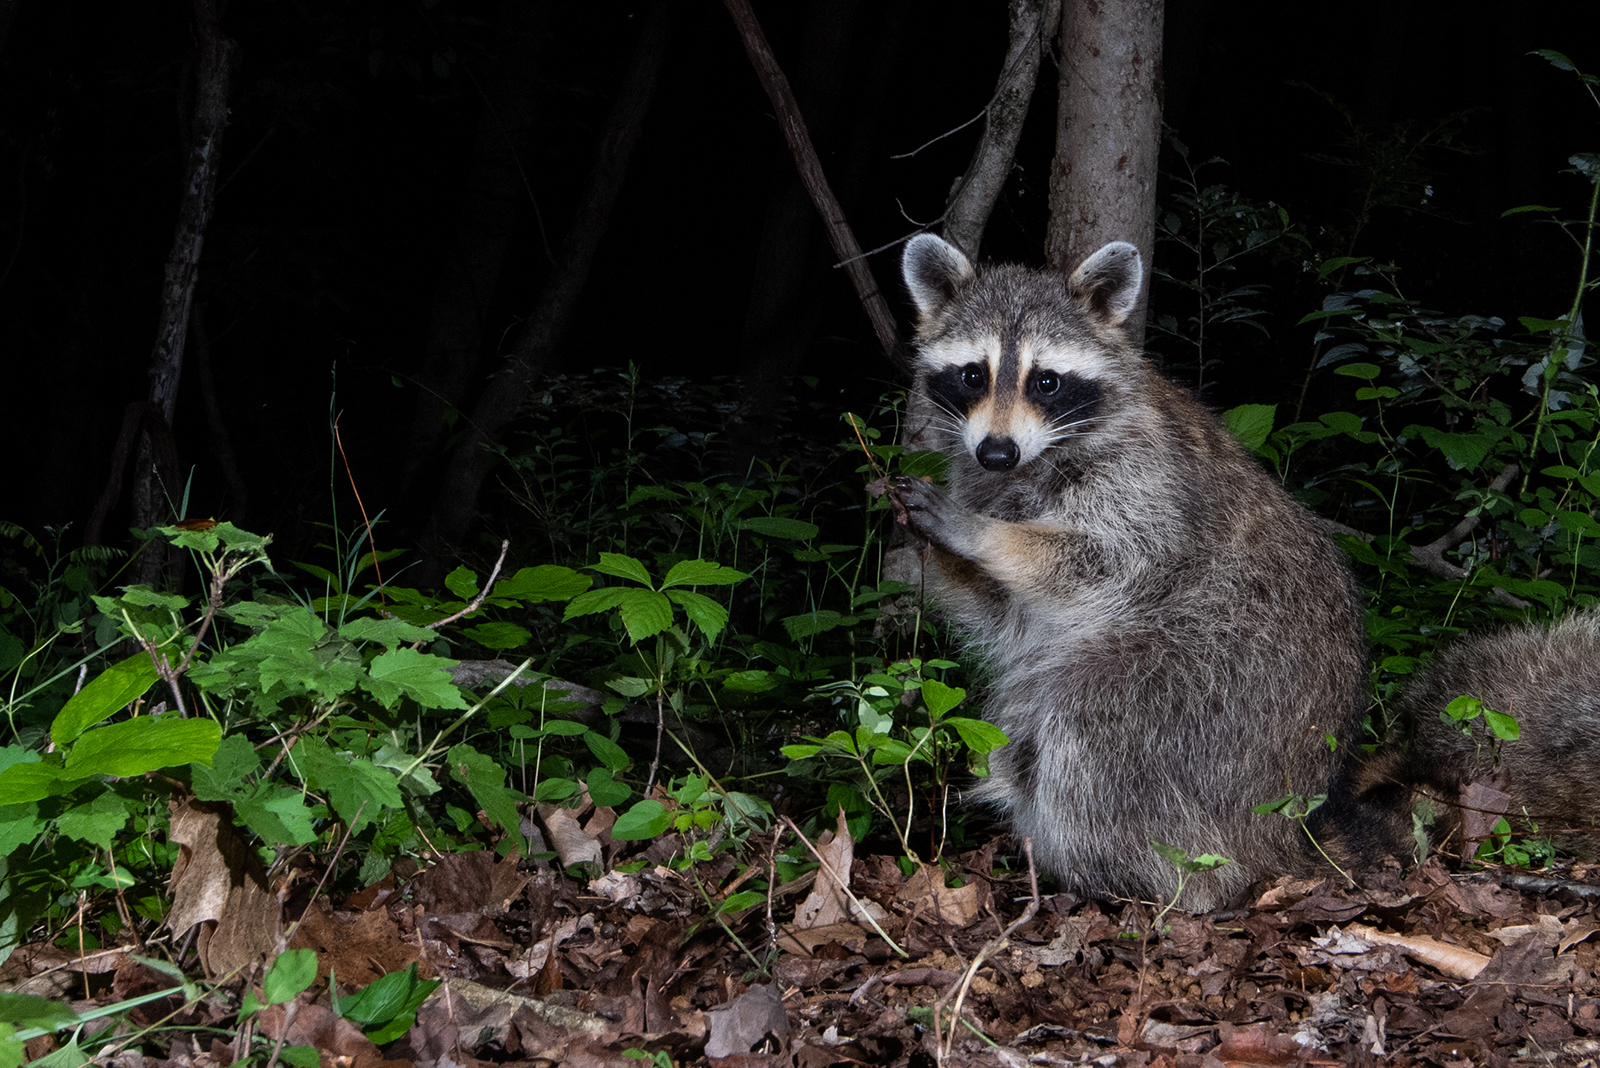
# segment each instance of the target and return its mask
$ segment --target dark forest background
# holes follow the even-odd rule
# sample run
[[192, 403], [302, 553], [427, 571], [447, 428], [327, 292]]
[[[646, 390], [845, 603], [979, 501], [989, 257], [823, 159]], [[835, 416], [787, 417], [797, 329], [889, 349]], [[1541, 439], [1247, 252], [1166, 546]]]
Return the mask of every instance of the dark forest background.
[[[611, 108], [647, 22], [665, 18], [663, 60], [643, 126], [579, 298], [543, 368], [547, 374], [636, 364], [645, 378], [684, 376], [760, 409], [717, 460], [728, 467], [781, 447], [764, 412], [792, 387], [819, 438], [836, 439], [838, 411], [866, 409], [897, 380], [829, 246], [727, 12], [719, 3], [364, 2], [235, 1], [221, 7], [222, 29], [239, 47], [214, 212], [208, 228], [173, 434], [196, 516], [227, 518], [296, 546], [348, 485], [331, 458], [332, 414], [369, 511], [386, 510], [389, 546], [424, 538], [462, 421], [429, 400], [447, 380], [466, 412], [550, 284]], [[1571, 152], [1595, 147], [1595, 113], [1572, 79], [1528, 52], [1551, 47], [1594, 70], [1600, 5], [1395, 2], [1378, 5], [1266, 5], [1174, 0], [1165, 21], [1165, 121], [1194, 159], [1223, 158], [1205, 176], [1284, 207], [1312, 244], [1259, 265], [1269, 335], [1239, 330], [1205, 385], [1209, 403], [1275, 402], [1297, 390], [1312, 327], [1294, 324], [1317, 306], [1312, 253], [1370, 255], [1399, 264], [1410, 296], [1454, 312], [1555, 317], [1566, 309], [1576, 254], [1559, 232], [1501, 212], [1527, 203], [1577, 208], [1586, 183], [1561, 174]], [[13, 458], [5, 517], [34, 530], [68, 524], [75, 544], [106, 485], [125, 405], [142, 398], [188, 145], [196, 35], [188, 5], [7, 1], [0, 13], [0, 343], [9, 380], [5, 452]], [[1004, 4], [819, 0], [755, 6], [863, 249], [891, 245], [938, 217], [980, 130], [973, 120], [992, 94], [1008, 34]], [[1046, 63], [1013, 172], [984, 237], [984, 257], [1043, 262], [1057, 70]], [[461, 248], [472, 232], [504, 246], [494, 269], [472, 277], [470, 345], [447, 352], [429, 341], [462, 306]], [[1351, 164], [1367, 146], [1441, 141], [1388, 176]], [[906, 322], [895, 246], [870, 258], [878, 282]], [[100, 538], [128, 548], [129, 507], [117, 503]], [[1175, 296], [1156, 287], [1153, 312]], [[461, 545], [481, 547], [482, 524]]]

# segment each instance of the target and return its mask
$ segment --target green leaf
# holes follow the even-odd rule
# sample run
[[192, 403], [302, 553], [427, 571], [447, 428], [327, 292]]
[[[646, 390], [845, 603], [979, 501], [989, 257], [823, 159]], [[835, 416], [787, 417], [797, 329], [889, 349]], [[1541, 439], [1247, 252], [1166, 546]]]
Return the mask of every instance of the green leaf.
[[719, 914], [730, 914], [740, 912], [764, 903], [767, 895], [758, 891], [742, 891], [733, 894], [720, 903], [717, 910]]
[[496, 598], [514, 598], [536, 603], [553, 600], [567, 600], [578, 596], [589, 590], [593, 583], [593, 579], [570, 568], [552, 565], [542, 565], [532, 568], [522, 568], [513, 575], [496, 583], [492, 596]]
[[338, 998], [339, 1014], [364, 1026], [383, 1025], [414, 1012], [434, 989], [441, 985], [439, 980], [422, 981], [418, 979], [418, 964], [414, 961], [405, 971], [386, 974], [355, 995]]
[[209, 764], [193, 763], [191, 769], [192, 788], [196, 798], [203, 801], [232, 801], [250, 793], [250, 787], [243, 781], [260, 767], [261, 759], [249, 741], [240, 734], [223, 738]]
[[478, 581], [474, 572], [465, 566], [459, 566], [445, 577], [444, 582], [447, 589], [458, 597], [465, 601], [471, 601], [479, 591]]
[[36, 841], [48, 824], [40, 817], [38, 803], [26, 803], [0, 805], [0, 872], [3, 872], [4, 859], [21, 846]]
[[671, 824], [671, 814], [659, 800], [646, 799], [638, 802], [618, 818], [611, 832], [613, 840], [641, 840], [654, 838], [665, 832]]
[[319, 1053], [314, 1047], [306, 1046], [284, 1046], [279, 1057], [280, 1062], [288, 1065], [292, 1068], [319, 1068], [321, 1062]]
[[69, 1006], [33, 995], [5, 992], [0, 992], [0, 1022], [9, 1023], [19, 1028], [37, 1028], [53, 1030], [72, 1023], [78, 1018]]
[[111, 666], [87, 684], [62, 707], [51, 726], [51, 739], [59, 747], [72, 741], [89, 728], [113, 715], [127, 705], [145, 694], [160, 677], [150, 656], [141, 652]]
[[317, 839], [312, 812], [305, 802], [303, 793], [299, 790], [275, 784], [260, 787], [254, 796], [234, 801], [235, 811], [248, 827], [262, 838], [265, 843], [272, 846], [286, 845], [295, 846], [309, 844]]
[[626, 802], [633, 792], [626, 784], [619, 782], [609, 770], [597, 767], [590, 770], [586, 782], [590, 798], [597, 806], [616, 807]]
[[781, 681], [768, 670], [750, 669], [732, 673], [723, 679], [723, 687], [739, 692], [757, 693], [765, 692], [779, 686]]
[[521, 795], [510, 790], [505, 785], [505, 769], [496, 761], [465, 744], [458, 744], [448, 751], [447, 760], [453, 777], [466, 786], [486, 815], [523, 846], [524, 853], [529, 852], [526, 838], [521, 829], [521, 819], [516, 806]]
[[1357, 362], [1345, 364], [1334, 368], [1333, 374], [1367, 380], [1375, 379], [1381, 372], [1381, 368], [1374, 364]]
[[1491, 731], [1498, 738], [1505, 741], [1513, 741], [1520, 738], [1520, 726], [1518, 722], [1513, 716], [1490, 709], [1485, 707], [1484, 712], [1485, 720]]
[[681, 606], [688, 617], [704, 635], [708, 641], [714, 640], [726, 625], [728, 618], [728, 611], [711, 598], [691, 591], [674, 589], [666, 592], [664, 596]]
[[808, 541], [818, 536], [820, 529], [816, 525], [795, 519], [771, 516], [747, 518], [738, 525], [743, 529], [761, 535], [775, 538]]
[[68, 838], [85, 841], [107, 850], [111, 848], [117, 834], [128, 822], [130, 802], [109, 790], [104, 790], [88, 801], [69, 807], [57, 819], [56, 824], [59, 831]]
[[636, 643], [660, 633], [672, 625], [672, 614], [671, 603], [664, 594], [642, 589], [626, 589], [618, 607], [624, 625], [632, 642]]
[[1253, 451], [1258, 450], [1270, 434], [1275, 420], [1276, 405], [1246, 404], [1228, 410], [1223, 413], [1227, 429], [1249, 449]]
[[636, 592], [627, 587], [616, 586], [593, 590], [578, 596], [569, 603], [564, 613], [564, 620], [607, 611], [617, 607], [630, 592]]
[[1475, 469], [1487, 455], [1495, 440], [1486, 434], [1469, 434], [1449, 433], [1429, 427], [1423, 427], [1420, 434], [1428, 445], [1443, 452], [1455, 468], [1471, 471]]
[[578, 736], [586, 733], [589, 729], [585, 724], [568, 720], [556, 719], [546, 721], [543, 727], [544, 734], [559, 736]]
[[936, 718], [941, 718], [966, 698], [966, 691], [958, 687], [950, 687], [936, 679], [925, 679], [921, 688], [922, 698], [930, 713]]
[[989, 753], [1007, 744], [1009, 740], [1003, 731], [995, 725], [982, 720], [960, 717], [951, 717], [943, 721], [948, 725], [953, 726], [967, 747], [977, 753]]
[[782, 623], [791, 640], [796, 640], [828, 631], [843, 625], [849, 625], [855, 622], [854, 617], [847, 617], [834, 610], [821, 609], [816, 611], [783, 618]]
[[732, 585], [750, 576], [746, 573], [732, 568], [701, 560], [684, 560], [674, 565], [669, 571], [661, 586], [663, 590], [673, 586], [716, 585]]
[[424, 708], [449, 709], [464, 709], [468, 707], [455, 683], [445, 668], [454, 666], [457, 662], [406, 648], [396, 648], [375, 658], [368, 667], [369, 677], [360, 681], [386, 708], [394, 708], [402, 694], [411, 698]]
[[465, 629], [464, 633], [474, 641], [490, 649], [502, 650], [519, 648], [531, 640], [531, 632], [521, 626], [507, 622], [491, 622]]
[[160, 716], [145, 716], [97, 728], [82, 735], [67, 756], [64, 771], [69, 777], [84, 778], [94, 775], [129, 777], [190, 762], [209, 763], [219, 747], [222, 729], [211, 719], [184, 719], [168, 714]]
[[1329, 275], [1342, 268], [1369, 261], [1370, 257], [1339, 256], [1331, 258], [1323, 262], [1318, 269], [1318, 280], [1324, 279]]
[[636, 698], [652, 691], [653, 685], [650, 681], [636, 677], [619, 677], [607, 681], [605, 685], [625, 697]]
[[310, 789], [326, 795], [335, 812], [350, 826], [352, 835], [358, 833], [370, 823], [383, 821], [385, 810], [401, 809], [404, 804], [396, 776], [392, 772], [378, 767], [367, 758], [334, 751], [322, 737], [306, 737], [293, 749], [297, 764]]
[[630, 556], [602, 552], [598, 563], [590, 566], [593, 570], [616, 577], [627, 578], [649, 588], [655, 588], [648, 570], [638, 560]]
[[1568, 57], [1558, 51], [1547, 49], [1539, 49], [1532, 53], [1538, 55], [1559, 70], [1571, 72], [1576, 71], [1576, 67]]
[[780, 747], [780, 753], [790, 759], [804, 759], [817, 755], [824, 747], [819, 745], [811, 744], [793, 744]]
[[75, 788], [81, 780], [66, 775], [58, 762], [42, 760], [37, 753], [29, 753], [30, 760], [16, 761], [0, 771], [0, 805], [18, 805], [69, 792]]
[[593, 755], [605, 765], [612, 772], [620, 771], [631, 765], [632, 761], [625, 752], [610, 739], [589, 729], [582, 737]]
[[339, 628], [339, 634], [349, 642], [376, 641], [391, 649], [407, 643], [432, 642], [438, 638], [437, 631], [398, 619], [364, 617], [349, 621]]
[[317, 970], [317, 955], [313, 949], [291, 949], [282, 953], [275, 959], [263, 978], [263, 992], [267, 1004], [278, 1004], [287, 1002], [308, 988], [315, 981]]

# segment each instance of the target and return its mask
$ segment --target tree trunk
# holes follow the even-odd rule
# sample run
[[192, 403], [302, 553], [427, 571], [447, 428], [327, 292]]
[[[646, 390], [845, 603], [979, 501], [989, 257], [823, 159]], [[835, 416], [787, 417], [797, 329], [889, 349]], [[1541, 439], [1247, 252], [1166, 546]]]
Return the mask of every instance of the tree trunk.
[[424, 586], [437, 581], [445, 557], [459, 548], [475, 515], [483, 482], [493, 464], [500, 430], [516, 416], [541, 368], [561, 336], [583, 288], [643, 126], [666, 49], [671, 0], [654, 0], [647, 14], [627, 72], [613, 101], [588, 179], [586, 189], [554, 266], [534, 309], [501, 370], [490, 379], [472, 413], [469, 430], [452, 453], [440, 483], [425, 544], [431, 560], [422, 578]]
[[[1069, 270], [1110, 240], [1134, 242], [1144, 259], [1147, 280], [1154, 249], [1155, 196], [1162, 113], [1163, 0], [1064, 0], [1060, 31], [1061, 68], [1055, 157], [1050, 184], [1050, 222], [1046, 243], [1047, 261], [1056, 269]], [[1148, 289], [1133, 320], [1140, 335]]]
[[[143, 431], [137, 435], [133, 496], [133, 523], [146, 529], [169, 518], [167, 495], [179, 493], [169, 449], [160, 439], [170, 440], [199, 260], [214, 200], [222, 134], [226, 125], [229, 80], [237, 46], [222, 35], [215, 0], [194, 0], [197, 49], [194, 109], [190, 126], [190, 145], [172, 247], [164, 270], [159, 317], [150, 366], [150, 383]], [[161, 544], [142, 554], [136, 579], [152, 585], [162, 585], [168, 572], [169, 555]]]
[[527, 0], [502, 0], [496, 12], [497, 45], [476, 133], [473, 161], [461, 194], [461, 208], [435, 290], [401, 496], [431, 474], [447, 414], [459, 407], [470, 384], [477, 378], [482, 357], [486, 318], [509, 247], [514, 222], [533, 197], [528, 178], [540, 34], [548, 15], [548, 5]]
[[1009, 45], [993, 98], [986, 107], [984, 132], [966, 172], [952, 194], [945, 216], [942, 235], [972, 258], [976, 259], [989, 216], [1012, 169], [1015, 153], [1035, 88], [1040, 65], [1053, 37], [1060, 17], [1061, 0], [1009, 0]]

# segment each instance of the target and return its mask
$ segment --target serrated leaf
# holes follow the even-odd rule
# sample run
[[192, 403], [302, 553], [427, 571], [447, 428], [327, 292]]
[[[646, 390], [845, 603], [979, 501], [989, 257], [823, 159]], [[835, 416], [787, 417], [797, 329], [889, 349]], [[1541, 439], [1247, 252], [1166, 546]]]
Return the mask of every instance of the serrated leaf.
[[364, 617], [348, 621], [338, 629], [340, 636], [350, 642], [367, 641], [376, 641], [391, 649], [403, 644], [434, 641], [438, 636], [436, 631], [400, 619]]
[[65, 760], [64, 772], [70, 777], [81, 778], [96, 775], [127, 777], [191, 762], [209, 763], [220, 745], [221, 733], [219, 725], [210, 719], [182, 719], [170, 714], [157, 717], [146, 716], [97, 728], [81, 735]]
[[622, 621], [631, 641], [637, 643], [669, 628], [672, 624], [671, 603], [664, 594], [642, 589], [626, 589], [618, 607]]
[[112, 846], [117, 834], [128, 822], [130, 802], [109, 790], [103, 790], [87, 801], [67, 808], [56, 820], [57, 829], [68, 838], [88, 842], [108, 851]]
[[780, 685], [780, 680], [769, 671], [753, 669], [732, 673], [723, 679], [724, 688], [740, 692], [758, 693], [768, 691]]
[[445, 669], [457, 665], [455, 661], [403, 647], [383, 653], [374, 659], [368, 667], [368, 677], [360, 679], [362, 686], [367, 689], [387, 708], [393, 709], [402, 695], [410, 697], [424, 708], [447, 709], [464, 709], [468, 707], [453, 679]]
[[630, 588], [613, 586], [587, 592], [573, 599], [565, 609], [563, 618], [568, 619], [608, 611], [618, 606], [626, 595], [630, 592]]
[[63, 706], [52, 723], [51, 739], [59, 747], [71, 742], [89, 728], [103, 721], [146, 693], [159, 678], [154, 662], [146, 653], [140, 652], [111, 666], [88, 683]]
[[733, 568], [701, 560], [684, 560], [674, 565], [669, 571], [661, 586], [663, 590], [674, 586], [715, 585], [731, 585], [749, 577], [746, 573]]
[[464, 633], [474, 641], [490, 649], [503, 650], [519, 648], [531, 640], [531, 632], [521, 626], [507, 622], [498, 621], [483, 624], [466, 629]]
[[240, 734], [223, 738], [209, 764], [197, 763], [191, 765], [191, 784], [196, 798], [202, 801], [231, 801], [251, 793], [251, 788], [243, 780], [258, 769], [262, 759], [247, 739]]
[[265, 843], [272, 846], [294, 846], [310, 844], [318, 838], [313, 822], [314, 814], [306, 804], [302, 791], [278, 785], [269, 785], [261, 789], [254, 797], [235, 801], [234, 810], [250, 829], [260, 836]]
[[590, 565], [591, 569], [616, 577], [626, 578], [639, 583], [643, 586], [653, 588], [653, 581], [648, 571], [641, 562], [631, 556], [602, 552], [598, 563]]
[[746, 518], [739, 524], [741, 528], [763, 536], [785, 539], [808, 541], [818, 536], [820, 528], [811, 523], [790, 518], [770, 516]]
[[665, 596], [682, 607], [688, 617], [710, 642], [714, 640], [726, 625], [728, 618], [728, 611], [721, 605], [710, 598], [692, 591], [674, 589], [666, 592]]
[[593, 583], [593, 579], [570, 568], [553, 565], [541, 565], [533, 568], [522, 568], [513, 575], [496, 583], [492, 595], [496, 598], [514, 598], [536, 603], [553, 600], [568, 600], [589, 590]]
[[527, 838], [522, 832], [520, 816], [516, 807], [519, 796], [505, 786], [505, 769], [494, 760], [465, 744], [459, 744], [448, 750], [447, 759], [452, 776], [467, 787], [483, 811], [507, 833], [523, 844], [524, 852], [528, 851]]

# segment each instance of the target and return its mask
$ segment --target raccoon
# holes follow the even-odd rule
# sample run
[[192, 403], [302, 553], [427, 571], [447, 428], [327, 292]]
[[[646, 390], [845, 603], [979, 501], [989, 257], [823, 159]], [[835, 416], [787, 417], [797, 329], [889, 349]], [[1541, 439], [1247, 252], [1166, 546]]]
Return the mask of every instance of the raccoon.
[[[1516, 824], [1519, 816], [1531, 821], [1563, 848], [1590, 856], [1600, 855], [1600, 830], [1595, 825], [1600, 809], [1600, 610], [1574, 614], [1550, 627], [1525, 626], [1460, 640], [1445, 647], [1406, 689], [1402, 709], [1413, 733], [1409, 748], [1395, 761], [1397, 777], [1445, 803], [1445, 816], [1435, 836], [1446, 840], [1460, 825], [1453, 805], [1466, 785], [1505, 776], [1506, 812]], [[1520, 738], [1495, 745], [1478, 722], [1470, 735], [1440, 716], [1451, 700], [1466, 693], [1496, 710], [1512, 714], [1520, 725]]]
[[1073, 889], [1093, 895], [1172, 899], [1180, 874], [1151, 847], [1155, 841], [1233, 862], [1187, 882], [1180, 904], [1197, 912], [1223, 906], [1265, 876], [1306, 869], [1313, 864], [1303, 828], [1282, 816], [1252, 814], [1251, 807], [1289, 793], [1330, 796], [1312, 817], [1314, 835], [1359, 820], [1361, 806], [1341, 765], [1365, 700], [1366, 660], [1361, 600], [1343, 553], [1206, 408], [1148, 364], [1126, 329], [1144, 281], [1140, 254], [1131, 243], [1108, 243], [1068, 276], [1011, 265], [975, 267], [955, 246], [922, 234], [904, 249], [903, 274], [918, 315], [909, 430], [949, 457], [948, 489], [902, 477], [890, 489], [910, 528], [932, 547], [925, 583], [947, 619], [994, 670], [985, 712], [1010, 738], [977, 793], [1033, 841], [1037, 863]]

